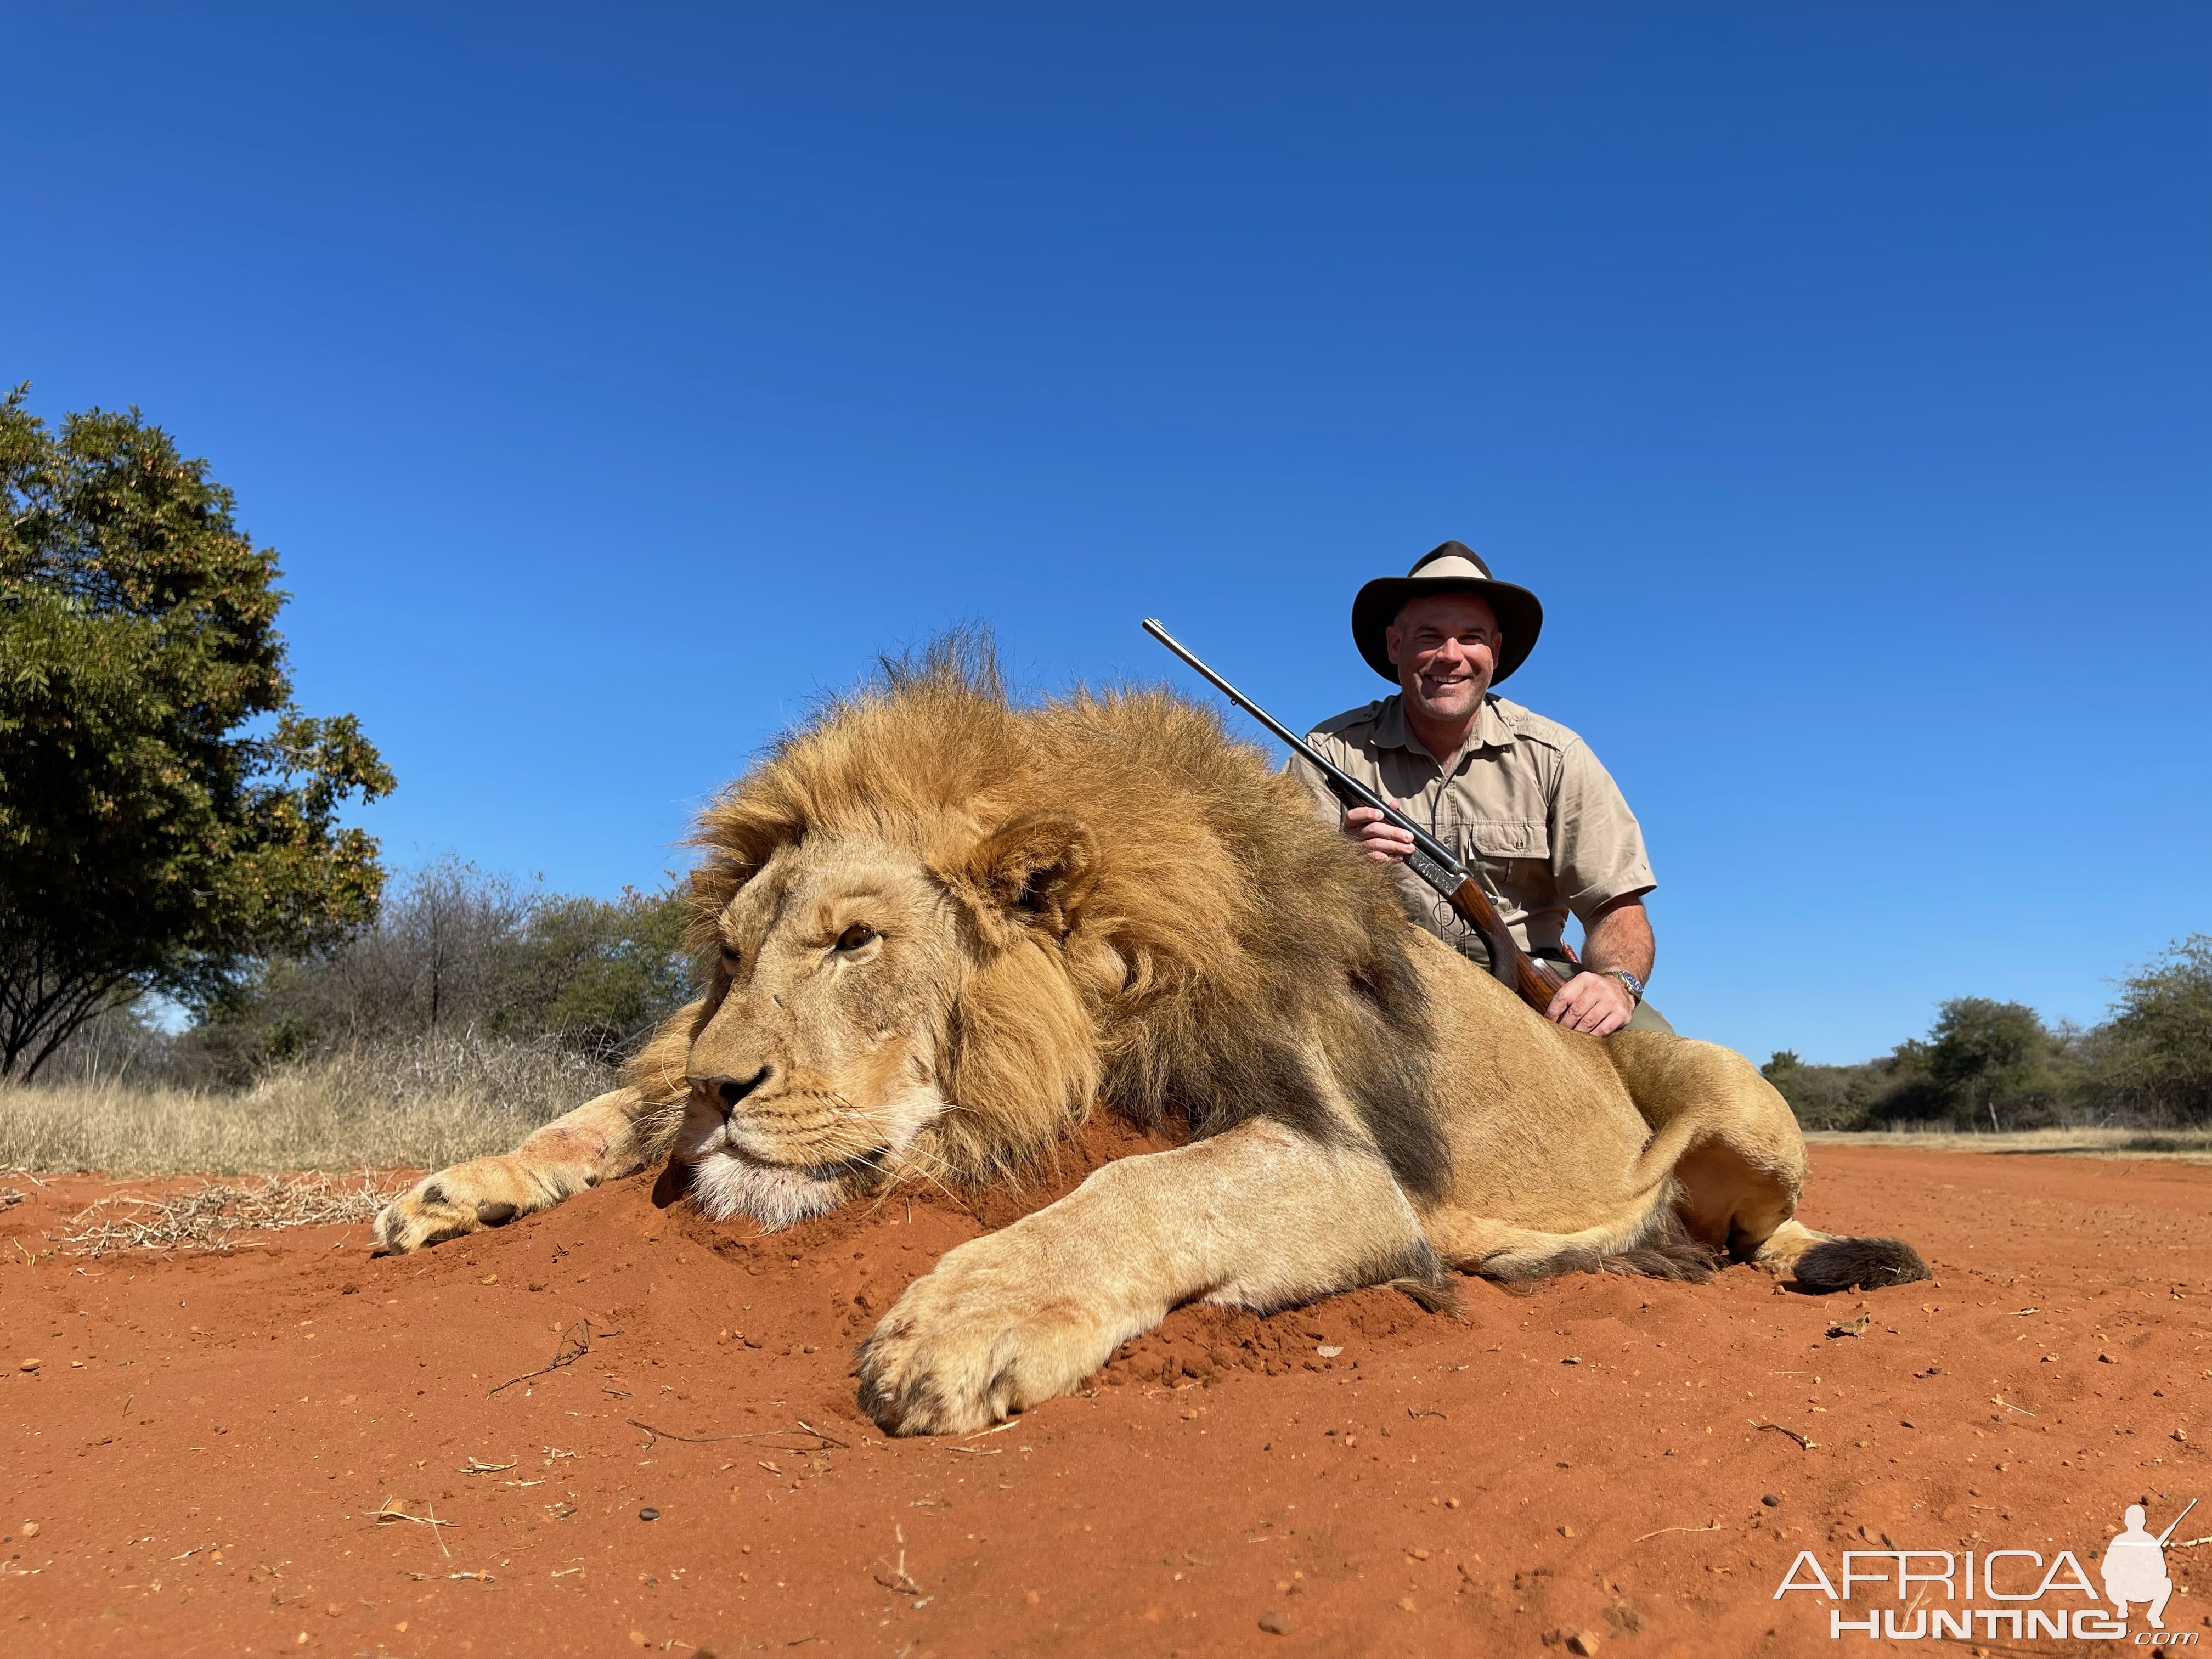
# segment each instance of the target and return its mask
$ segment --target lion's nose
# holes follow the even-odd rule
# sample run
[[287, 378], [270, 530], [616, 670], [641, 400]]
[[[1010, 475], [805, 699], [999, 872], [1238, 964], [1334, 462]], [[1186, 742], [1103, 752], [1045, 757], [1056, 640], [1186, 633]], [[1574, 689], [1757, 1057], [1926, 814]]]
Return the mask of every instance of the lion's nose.
[[763, 1066], [749, 1079], [740, 1079], [726, 1076], [720, 1076], [704, 1079], [701, 1085], [708, 1095], [720, 1105], [726, 1118], [739, 1102], [757, 1090], [769, 1079], [773, 1067]]

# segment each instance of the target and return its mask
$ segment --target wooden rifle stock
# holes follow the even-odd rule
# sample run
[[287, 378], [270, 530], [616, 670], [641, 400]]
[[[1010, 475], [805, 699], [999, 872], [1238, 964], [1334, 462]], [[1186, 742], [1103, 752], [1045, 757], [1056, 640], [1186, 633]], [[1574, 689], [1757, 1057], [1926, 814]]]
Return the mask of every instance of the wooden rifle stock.
[[1471, 875], [1444, 897], [1449, 904], [1485, 941], [1496, 976], [1513, 988], [1524, 1002], [1540, 1013], [1547, 1010], [1565, 981], [1544, 964], [1521, 950], [1491, 901]]

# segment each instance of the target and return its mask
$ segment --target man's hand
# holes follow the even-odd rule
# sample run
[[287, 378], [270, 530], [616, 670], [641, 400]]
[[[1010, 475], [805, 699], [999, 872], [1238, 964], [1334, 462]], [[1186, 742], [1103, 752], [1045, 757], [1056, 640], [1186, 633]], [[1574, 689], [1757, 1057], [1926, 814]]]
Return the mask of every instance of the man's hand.
[[1416, 849], [1411, 833], [1389, 822], [1376, 808], [1360, 806], [1349, 809], [1345, 814], [1345, 830], [1368, 857], [1377, 861], [1403, 863]]
[[1621, 981], [1607, 970], [1618, 967], [1634, 974], [1639, 980], [1649, 979], [1655, 957], [1656, 946], [1648, 915], [1638, 895], [1630, 895], [1613, 900], [1588, 918], [1583, 953], [1588, 970], [1575, 975], [1557, 994], [1546, 1011], [1547, 1018], [1570, 1028], [1603, 1036], [1623, 1027], [1634, 1013], [1635, 1001]]
[[1568, 1028], [1604, 1036], [1625, 1026], [1633, 1013], [1635, 1004], [1623, 982], [1610, 974], [1586, 971], [1576, 975], [1563, 986], [1545, 1011], [1547, 1018]]

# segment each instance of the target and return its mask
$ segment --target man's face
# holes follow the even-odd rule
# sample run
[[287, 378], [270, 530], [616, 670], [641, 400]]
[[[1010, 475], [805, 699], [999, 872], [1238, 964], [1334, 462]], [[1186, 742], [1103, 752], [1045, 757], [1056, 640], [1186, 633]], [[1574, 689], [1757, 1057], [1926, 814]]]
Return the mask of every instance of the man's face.
[[1426, 595], [1407, 602], [1386, 633], [1386, 645], [1407, 701], [1431, 720], [1455, 723], [1468, 720], [1477, 712], [1494, 672], [1502, 641], [1493, 610], [1485, 599], [1472, 594]]

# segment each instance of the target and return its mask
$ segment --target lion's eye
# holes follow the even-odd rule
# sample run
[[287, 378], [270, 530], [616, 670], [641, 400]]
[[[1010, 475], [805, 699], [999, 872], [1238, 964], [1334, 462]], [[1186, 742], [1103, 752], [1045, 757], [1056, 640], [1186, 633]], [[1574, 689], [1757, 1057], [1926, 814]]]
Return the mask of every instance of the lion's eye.
[[841, 933], [836, 941], [836, 948], [841, 951], [850, 951], [858, 950], [878, 937], [875, 929], [864, 923], [856, 923], [850, 926]]
[[739, 964], [740, 954], [737, 949], [725, 943], [720, 948], [720, 960], [725, 969], [734, 972]]

